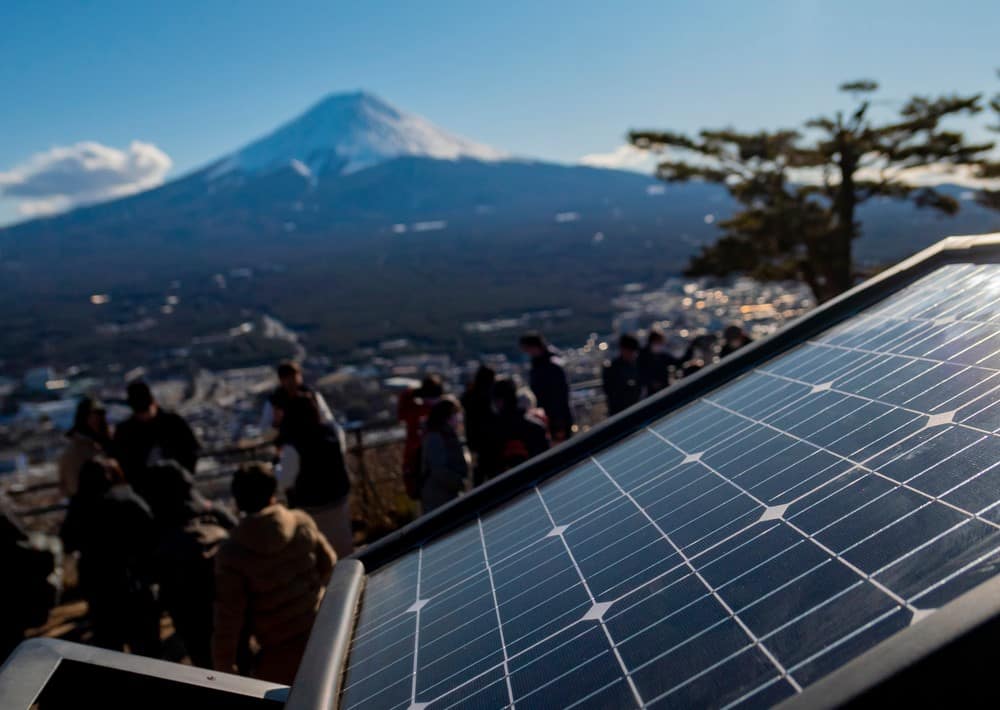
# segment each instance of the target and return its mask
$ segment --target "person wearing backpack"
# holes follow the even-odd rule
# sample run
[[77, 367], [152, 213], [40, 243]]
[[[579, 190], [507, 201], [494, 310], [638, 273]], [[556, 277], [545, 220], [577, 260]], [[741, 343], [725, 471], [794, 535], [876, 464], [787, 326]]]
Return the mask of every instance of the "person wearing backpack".
[[302, 509], [313, 517], [317, 526], [336, 551], [338, 558], [346, 557], [353, 553], [353, 535], [349, 500], [350, 482], [338, 433], [322, 421], [319, 409], [314, 398], [306, 392], [277, 405], [276, 418], [279, 422], [279, 434], [277, 442], [281, 449], [277, 483], [284, 489], [290, 506]]
[[259, 428], [262, 433], [269, 433], [278, 428], [275, 419], [275, 403], [281, 410], [285, 408], [287, 400], [295, 396], [304, 395], [310, 396], [315, 399], [320, 415], [321, 421], [336, 431], [341, 443], [342, 448], [346, 449], [346, 437], [343, 430], [337, 422], [332, 411], [321, 393], [305, 384], [301, 366], [293, 361], [283, 361], [276, 367], [276, 372], [279, 382], [278, 386], [271, 392], [265, 400], [261, 417], [259, 421]]
[[458, 435], [459, 421], [462, 409], [458, 400], [446, 394], [432, 406], [427, 419], [425, 433], [421, 443], [421, 470], [419, 493], [423, 513], [428, 513], [458, 497], [465, 487], [469, 473], [470, 463], [469, 456]]
[[160, 587], [159, 601], [168, 613], [193, 665], [204, 668], [213, 668], [211, 646], [213, 607], [215, 592], [214, 562], [217, 551], [236, 524], [235, 518], [227, 511], [202, 497], [194, 488], [193, 477], [176, 462], [169, 461], [150, 468], [149, 476], [156, 488], [156, 494], [150, 498], [157, 531], [157, 543], [154, 553], [154, 573]]
[[527, 415], [519, 404], [517, 384], [511, 379], [502, 377], [494, 384], [494, 406], [497, 412], [496, 445], [499, 456], [500, 472], [508, 470], [547, 450], [550, 444], [545, 426], [535, 419]]

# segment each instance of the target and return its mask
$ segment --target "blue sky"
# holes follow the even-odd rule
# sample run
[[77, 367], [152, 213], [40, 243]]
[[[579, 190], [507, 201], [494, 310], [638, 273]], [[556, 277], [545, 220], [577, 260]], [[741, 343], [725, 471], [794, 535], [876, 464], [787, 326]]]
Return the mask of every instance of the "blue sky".
[[[689, 130], [725, 124], [748, 128], [783, 126], [844, 103], [834, 89], [843, 80], [870, 76], [882, 82], [884, 98], [900, 100], [915, 92], [998, 91], [1000, 2], [762, 0], [758, 2], [594, 1], [406, 1], [170, 2], [15, 0], [0, 4], [0, 177], [50, 148], [90, 141], [125, 152], [134, 140], [157, 146], [153, 158], [170, 178], [205, 163], [270, 130], [330, 92], [363, 88], [454, 131], [518, 155], [568, 161], [619, 147], [627, 128], [651, 126]], [[0, 223], [18, 218], [17, 200], [0, 198]]]

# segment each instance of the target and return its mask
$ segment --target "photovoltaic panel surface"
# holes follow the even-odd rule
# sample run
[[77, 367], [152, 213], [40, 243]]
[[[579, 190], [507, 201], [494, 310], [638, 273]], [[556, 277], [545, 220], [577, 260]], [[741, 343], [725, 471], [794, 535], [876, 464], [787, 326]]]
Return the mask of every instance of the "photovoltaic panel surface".
[[345, 708], [765, 706], [789, 696], [998, 572], [1000, 549], [1000, 265], [959, 264], [944, 266], [863, 313], [770, 361], [495, 509], [483, 511], [476, 521], [395, 560], [368, 576], [340, 700]]

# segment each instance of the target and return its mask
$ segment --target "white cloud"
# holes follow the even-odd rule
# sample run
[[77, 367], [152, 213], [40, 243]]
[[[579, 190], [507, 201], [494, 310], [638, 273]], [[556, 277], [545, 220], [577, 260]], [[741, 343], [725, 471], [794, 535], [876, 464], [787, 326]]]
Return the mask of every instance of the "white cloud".
[[0, 197], [17, 200], [19, 213], [29, 217], [55, 213], [77, 206], [132, 194], [160, 185], [173, 163], [168, 155], [151, 143], [134, 141], [124, 150], [89, 141], [54, 148], [34, 155], [22, 164], [0, 174]]
[[71, 208], [73, 204], [71, 200], [63, 196], [59, 196], [48, 199], [26, 200], [21, 202], [16, 205], [18, 214], [24, 217], [32, 218], [50, 215], [65, 211]]
[[594, 167], [627, 170], [651, 174], [662, 157], [648, 151], [641, 150], [629, 144], [624, 144], [609, 152], [587, 154], [580, 158], [579, 162], [584, 165]]

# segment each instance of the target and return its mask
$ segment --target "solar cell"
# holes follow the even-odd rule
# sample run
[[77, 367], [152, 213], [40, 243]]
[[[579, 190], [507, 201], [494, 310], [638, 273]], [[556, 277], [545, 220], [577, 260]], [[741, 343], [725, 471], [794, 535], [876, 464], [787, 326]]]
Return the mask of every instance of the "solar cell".
[[939, 268], [885, 300], [640, 430], [469, 523], [373, 571], [368, 577], [340, 699], [344, 708], [718, 706], [770, 705], [798, 691], [994, 574], [1000, 555], [1000, 298], [1000, 264], [951, 264]]

